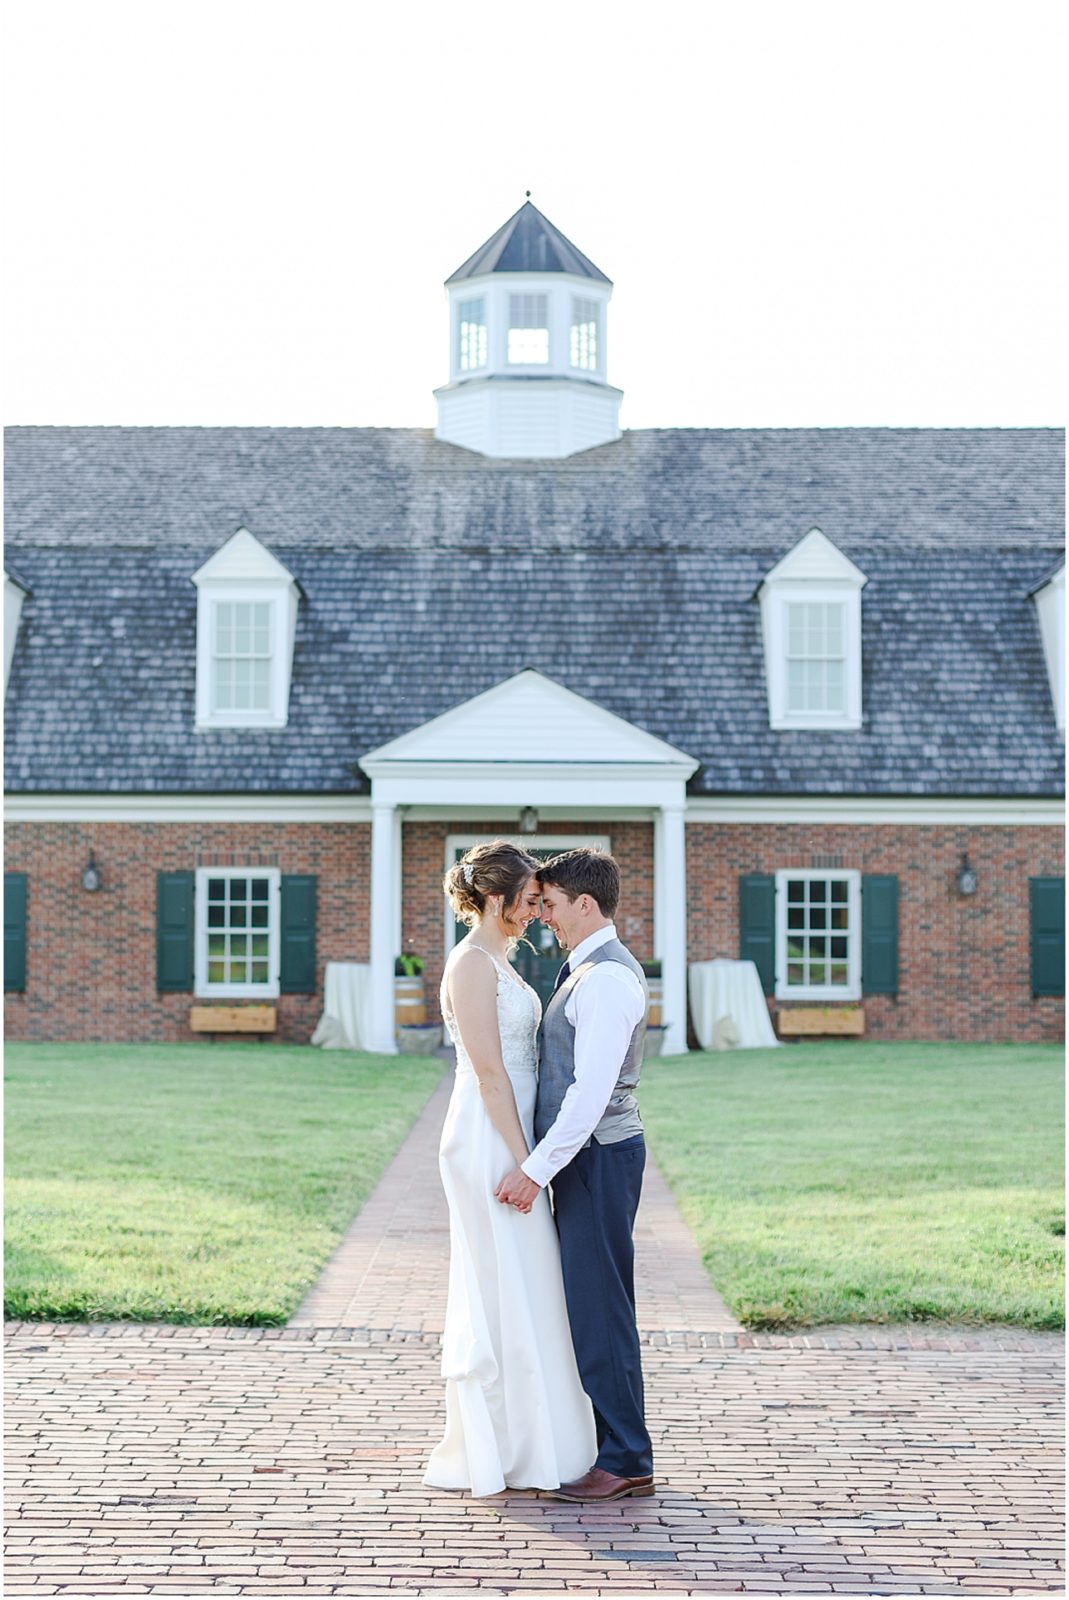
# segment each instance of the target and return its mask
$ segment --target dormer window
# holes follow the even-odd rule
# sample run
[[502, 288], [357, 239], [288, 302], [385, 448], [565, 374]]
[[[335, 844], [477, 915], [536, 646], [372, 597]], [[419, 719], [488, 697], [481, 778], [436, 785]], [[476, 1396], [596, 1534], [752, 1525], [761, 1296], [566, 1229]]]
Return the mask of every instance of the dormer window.
[[5, 570], [4, 577], [4, 683], [5, 695], [17, 638], [24, 600], [30, 592], [27, 586], [13, 574]]
[[270, 601], [218, 601], [213, 605], [214, 619], [213, 686], [212, 708], [215, 713], [240, 712], [269, 712], [271, 707], [272, 623], [273, 606]]
[[218, 728], [283, 728], [287, 723], [299, 590], [290, 573], [247, 531], [241, 528], [192, 579], [198, 588], [196, 725], [199, 730]]
[[573, 298], [570, 335], [570, 362], [572, 367], [581, 370], [596, 371], [599, 363], [598, 306], [596, 301], [589, 299]]
[[861, 671], [861, 591], [867, 577], [817, 529], [813, 529], [770, 571], [759, 587], [770, 726], [778, 730], [802, 729], [855, 730], [862, 726]]
[[549, 360], [548, 296], [544, 294], [525, 294], [509, 295], [508, 361], [510, 365], [546, 365]]
[[1056, 726], [1064, 735], [1065, 727], [1065, 567], [1063, 563], [1031, 591], [1037, 610]]
[[788, 716], [829, 715], [840, 717], [845, 716], [846, 601], [788, 601], [786, 605], [786, 711]]
[[461, 301], [458, 307], [458, 362], [460, 371], [465, 372], [479, 370], [487, 365], [487, 326], [484, 298]]

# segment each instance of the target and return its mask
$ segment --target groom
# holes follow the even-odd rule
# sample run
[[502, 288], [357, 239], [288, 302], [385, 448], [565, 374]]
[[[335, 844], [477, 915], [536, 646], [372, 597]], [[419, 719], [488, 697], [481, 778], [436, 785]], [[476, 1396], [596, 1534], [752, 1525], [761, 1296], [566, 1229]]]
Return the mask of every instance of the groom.
[[593, 1405], [599, 1450], [596, 1462], [583, 1477], [553, 1492], [560, 1499], [604, 1501], [653, 1494], [652, 1449], [644, 1419], [643, 1386], [634, 1299], [632, 1230], [639, 1201], [645, 1157], [644, 1137], [634, 1094], [641, 1068], [648, 994], [640, 965], [617, 938], [613, 917], [619, 900], [619, 868], [607, 853], [583, 847], [557, 856], [541, 867], [542, 919], [570, 954], [544, 1013], [535, 1117], [536, 1146], [522, 1166], [513, 1170], [496, 1191], [498, 1199], [525, 1209], [551, 1180], [566, 1299], [580, 1379]]

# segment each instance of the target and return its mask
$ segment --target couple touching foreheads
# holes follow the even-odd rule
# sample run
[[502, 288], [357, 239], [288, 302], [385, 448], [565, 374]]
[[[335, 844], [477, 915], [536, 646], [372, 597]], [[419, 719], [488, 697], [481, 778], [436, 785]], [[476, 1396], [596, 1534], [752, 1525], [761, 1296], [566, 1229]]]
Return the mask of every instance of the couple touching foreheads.
[[[444, 1438], [431, 1454], [425, 1483], [487, 1496], [508, 1487], [542, 1489], [567, 1500], [606, 1500], [653, 1493], [652, 1450], [644, 1419], [643, 1386], [634, 1302], [632, 1233], [646, 1152], [635, 1096], [641, 1066], [648, 996], [640, 965], [617, 937], [613, 919], [619, 898], [619, 869], [610, 854], [593, 849], [571, 850], [542, 863], [507, 841], [473, 847], [445, 876], [445, 891], [469, 932], [449, 955], [441, 985], [442, 1014], [457, 1053], [456, 1078], [440, 1145], [440, 1168], [450, 1214], [450, 1274], [443, 1347], [447, 1421]], [[545, 1008], [507, 960], [528, 924], [540, 916], [569, 955]]]

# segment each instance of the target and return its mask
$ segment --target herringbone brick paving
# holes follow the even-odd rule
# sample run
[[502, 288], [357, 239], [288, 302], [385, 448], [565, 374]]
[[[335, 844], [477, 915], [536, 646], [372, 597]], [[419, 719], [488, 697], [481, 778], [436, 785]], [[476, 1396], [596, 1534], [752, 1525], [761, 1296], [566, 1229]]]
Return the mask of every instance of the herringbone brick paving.
[[1060, 1447], [1061, 1343], [1054, 1335], [938, 1329], [835, 1330], [791, 1336], [745, 1334], [710, 1288], [690, 1239], [655, 1172], [647, 1185], [638, 1240], [640, 1311], [659, 1489], [654, 1499], [590, 1508], [512, 1492], [484, 1502], [421, 1487], [422, 1465], [443, 1415], [437, 1352], [448, 1245], [434, 1156], [447, 1083], [443, 1085], [291, 1325], [284, 1329], [221, 1329], [134, 1325], [9, 1324], [8, 1594], [308, 1595], [718, 1592], [985, 1595], [1061, 1592]]

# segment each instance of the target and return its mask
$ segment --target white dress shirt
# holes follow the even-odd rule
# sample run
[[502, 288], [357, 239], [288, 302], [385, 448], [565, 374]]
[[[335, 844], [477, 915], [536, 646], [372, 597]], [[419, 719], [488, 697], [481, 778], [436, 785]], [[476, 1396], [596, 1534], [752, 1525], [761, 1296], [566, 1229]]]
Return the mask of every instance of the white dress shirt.
[[[542, 1187], [585, 1145], [604, 1113], [616, 1084], [631, 1037], [647, 1006], [640, 982], [632, 971], [619, 962], [608, 960], [595, 964], [570, 987], [564, 1012], [575, 1029], [575, 1081], [569, 1086], [555, 1122], [521, 1166], [526, 1175]], [[590, 954], [617, 936], [615, 924], [608, 924], [581, 942], [568, 956], [570, 971], [575, 973]]]

